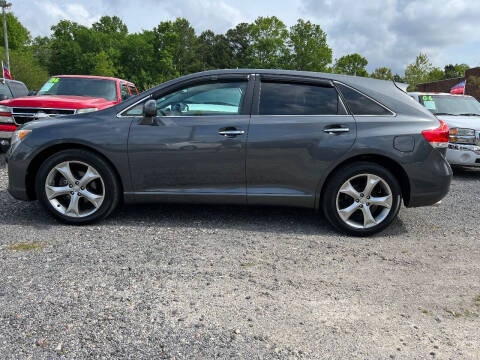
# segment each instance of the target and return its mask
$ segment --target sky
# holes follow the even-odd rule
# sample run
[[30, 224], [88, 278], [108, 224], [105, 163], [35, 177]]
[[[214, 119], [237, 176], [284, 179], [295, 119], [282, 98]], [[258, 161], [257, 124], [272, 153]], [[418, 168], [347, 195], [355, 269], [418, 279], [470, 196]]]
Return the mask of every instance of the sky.
[[290, 0], [113, 0], [8, 0], [14, 4], [11, 9], [33, 36], [46, 36], [50, 34], [50, 27], [63, 18], [89, 26], [103, 15], [118, 16], [127, 24], [130, 33], [153, 28], [162, 21], [185, 17], [192, 25], [198, 34], [207, 29], [222, 33], [241, 22], [252, 22], [259, 16], [276, 16], [288, 26], [294, 25], [299, 17], [319, 24], [327, 34], [327, 41], [332, 48], [334, 59], [355, 52], [364, 56], [369, 60], [368, 71], [373, 71], [376, 67], [386, 66], [392, 68], [395, 73], [403, 74], [405, 67], [414, 61], [419, 52], [426, 52], [435, 66], [442, 67], [450, 63], [466, 63], [472, 66], [480, 66], [480, 33], [478, 23], [480, 16], [480, 1], [475, 0]]

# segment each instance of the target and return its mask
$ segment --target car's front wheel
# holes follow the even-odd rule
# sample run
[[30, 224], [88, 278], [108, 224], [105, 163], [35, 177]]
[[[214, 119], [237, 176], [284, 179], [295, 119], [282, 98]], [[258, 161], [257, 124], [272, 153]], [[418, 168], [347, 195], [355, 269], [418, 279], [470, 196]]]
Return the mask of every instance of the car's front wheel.
[[115, 174], [111, 167], [104, 159], [89, 151], [77, 149], [62, 151], [48, 158], [41, 166], [37, 174], [35, 187], [38, 200], [50, 213], [63, 222], [75, 224], [83, 224], [99, 220], [109, 215], [116, 207], [120, 198], [120, 187]]
[[336, 171], [327, 182], [323, 197], [323, 210], [327, 220], [337, 229], [354, 236], [366, 236], [379, 232], [388, 226], [395, 218], [399, 211], [401, 203], [401, 189], [395, 176], [387, 169], [377, 164], [368, 162], [358, 162], [346, 166]]

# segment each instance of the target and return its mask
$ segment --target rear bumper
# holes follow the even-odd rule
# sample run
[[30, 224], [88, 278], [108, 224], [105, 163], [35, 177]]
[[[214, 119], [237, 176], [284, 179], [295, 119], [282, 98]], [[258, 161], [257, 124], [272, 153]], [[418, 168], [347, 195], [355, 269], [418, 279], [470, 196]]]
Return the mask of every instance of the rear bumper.
[[410, 179], [410, 198], [406, 204], [407, 207], [411, 207], [430, 206], [435, 204], [442, 200], [448, 193], [453, 174], [450, 166], [444, 156], [439, 150], [433, 149], [425, 162], [406, 165], [405, 168]]
[[450, 164], [454, 165], [469, 166], [480, 167], [480, 146], [474, 145], [450, 144], [447, 152], [447, 160]]

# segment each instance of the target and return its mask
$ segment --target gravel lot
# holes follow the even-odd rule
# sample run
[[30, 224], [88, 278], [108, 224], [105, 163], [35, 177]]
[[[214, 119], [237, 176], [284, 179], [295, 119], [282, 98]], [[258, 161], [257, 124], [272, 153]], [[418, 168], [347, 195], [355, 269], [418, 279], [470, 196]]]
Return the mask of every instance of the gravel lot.
[[373, 238], [361, 239], [337, 235], [316, 213], [299, 209], [161, 205], [124, 207], [104, 222], [93, 226], [77, 227], [61, 225], [45, 214], [37, 203], [18, 202], [7, 194], [7, 172], [2, 166], [0, 173], [0, 359], [106, 358], [159, 359], [391, 359], [480, 359], [480, 239], [478, 235], [480, 207], [480, 171], [456, 172], [450, 193], [439, 208], [402, 209], [399, 219], [384, 233]]

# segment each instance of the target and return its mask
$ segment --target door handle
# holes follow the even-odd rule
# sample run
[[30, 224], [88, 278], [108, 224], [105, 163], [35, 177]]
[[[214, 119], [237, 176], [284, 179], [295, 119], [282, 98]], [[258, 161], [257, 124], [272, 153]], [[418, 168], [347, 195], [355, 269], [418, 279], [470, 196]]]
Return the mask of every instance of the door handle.
[[344, 133], [349, 132], [351, 130], [348, 128], [341, 127], [337, 128], [329, 128], [322, 130], [325, 132], [329, 134], [333, 134]]
[[217, 133], [220, 135], [228, 137], [232, 137], [245, 134], [245, 131], [243, 130], [221, 130]]

